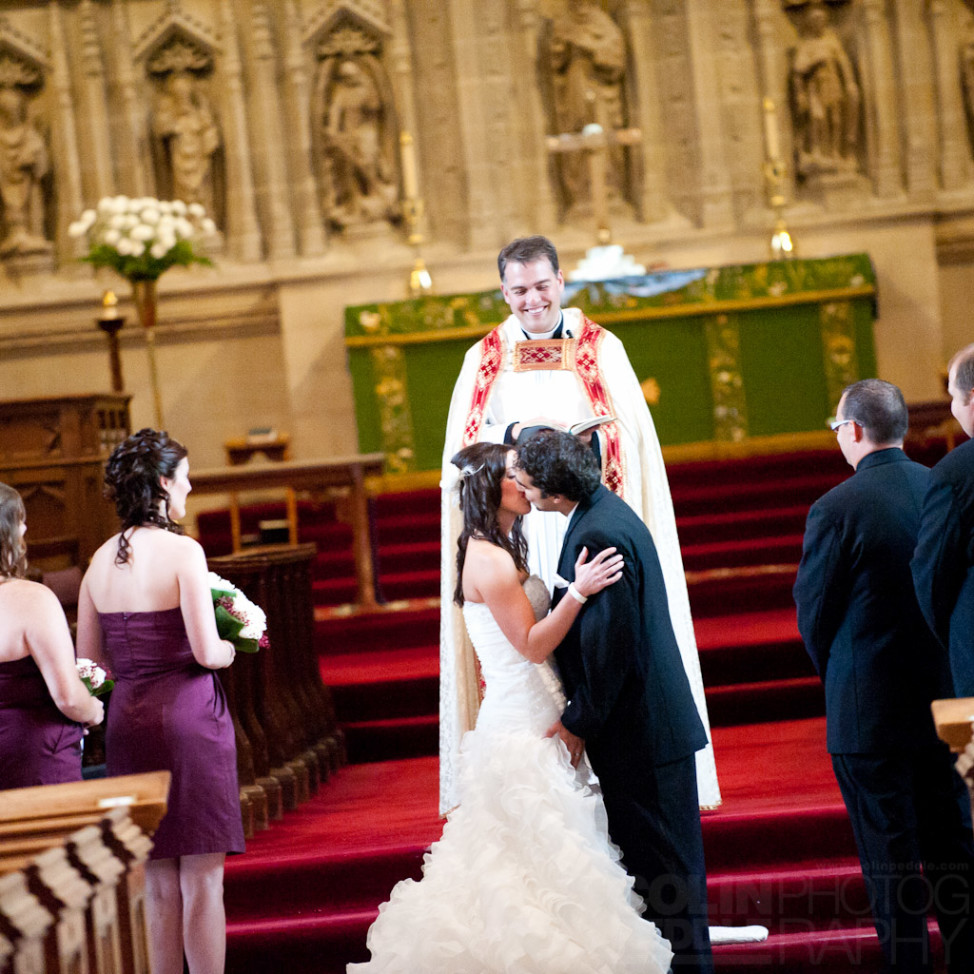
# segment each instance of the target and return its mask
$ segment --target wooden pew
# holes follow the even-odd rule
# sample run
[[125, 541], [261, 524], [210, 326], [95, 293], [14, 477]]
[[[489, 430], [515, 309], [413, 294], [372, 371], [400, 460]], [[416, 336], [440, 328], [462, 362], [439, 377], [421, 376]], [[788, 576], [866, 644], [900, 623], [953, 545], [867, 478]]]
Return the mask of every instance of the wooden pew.
[[933, 700], [931, 707], [938, 734], [958, 756], [955, 767], [968, 786], [972, 802], [972, 815], [974, 815], [974, 698]]
[[266, 789], [270, 819], [281, 817], [276, 808], [292, 809], [344, 762], [344, 746], [329, 690], [322, 684], [314, 640], [311, 570], [316, 548], [311, 543], [292, 546], [266, 546], [246, 550], [238, 554], [208, 558], [209, 568], [234, 584], [266, 611], [270, 646], [254, 654], [238, 654], [232, 667], [218, 672], [225, 687], [237, 737], [239, 779], [242, 793], [251, 788]]
[[151, 974], [148, 957], [145, 888], [145, 864], [152, 846], [150, 839], [134, 822], [123, 807], [109, 813], [100, 824], [107, 845], [124, 866], [117, 888], [119, 924], [122, 958], [121, 974]]
[[[153, 834], [165, 812], [171, 772], [159, 771], [149, 773], [4, 791], [0, 809], [0, 850], [8, 866], [4, 871], [19, 868], [35, 855], [54, 844], [61, 842], [70, 834], [85, 826], [97, 824], [111, 808], [126, 807], [135, 824], [147, 834]], [[13, 858], [20, 854], [20, 863]]]
[[[119, 880], [127, 867], [107, 843], [100, 823], [84, 827], [68, 838], [67, 846], [69, 861], [89, 887], [90, 897], [85, 914], [85, 930], [89, 969], [95, 974], [112, 974], [122, 970], [122, 957], [119, 891]], [[125, 808], [115, 808], [113, 814], [127, 816]]]
[[169, 771], [4, 792], [0, 810], [0, 934], [11, 947], [0, 973], [18, 974], [150, 974], [147, 951], [144, 865], [152, 845], [142, 829], [154, 831], [164, 814], [170, 778]]
[[0, 969], [5, 974], [44, 974], [45, 968], [44, 943], [48, 932], [54, 925], [55, 919], [41, 904], [35, 895], [29, 889], [26, 876], [18, 871], [0, 877], [0, 932], [12, 948]]
[[23, 870], [30, 890], [56, 921], [45, 937], [45, 971], [49, 974], [104, 974], [91, 968], [88, 955], [86, 914], [93, 892], [91, 888], [69, 861], [66, 844], [53, 846], [38, 854]]

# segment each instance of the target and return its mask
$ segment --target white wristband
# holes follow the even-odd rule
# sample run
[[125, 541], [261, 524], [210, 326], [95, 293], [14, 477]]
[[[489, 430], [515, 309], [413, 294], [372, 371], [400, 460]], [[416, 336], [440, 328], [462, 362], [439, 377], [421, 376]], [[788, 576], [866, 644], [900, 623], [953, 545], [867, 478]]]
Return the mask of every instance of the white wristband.
[[578, 590], [573, 582], [569, 584], [568, 590], [568, 594], [581, 604], [585, 604], [588, 597], [581, 594]]

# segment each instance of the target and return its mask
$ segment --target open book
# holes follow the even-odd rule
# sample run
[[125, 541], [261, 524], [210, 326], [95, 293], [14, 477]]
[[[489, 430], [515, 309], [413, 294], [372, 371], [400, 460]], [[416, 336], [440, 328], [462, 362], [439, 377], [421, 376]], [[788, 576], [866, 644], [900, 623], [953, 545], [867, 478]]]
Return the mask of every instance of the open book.
[[542, 429], [554, 429], [558, 431], [577, 435], [604, 424], [614, 421], [615, 417], [611, 415], [588, 418], [568, 426], [544, 417], [540, 417], [522, 424], [519, 440], [533, 434]]

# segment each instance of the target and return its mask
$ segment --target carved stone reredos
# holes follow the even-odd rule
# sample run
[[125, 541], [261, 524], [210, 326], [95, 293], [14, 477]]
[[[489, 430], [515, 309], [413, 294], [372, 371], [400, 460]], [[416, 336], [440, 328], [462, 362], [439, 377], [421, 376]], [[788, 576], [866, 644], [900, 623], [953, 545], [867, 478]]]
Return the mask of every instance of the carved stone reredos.
[[216, 40], [205, 26], [177, 9], [170, 9], [144, 32], [134, 45], [134, 61], [144, 63], [147, 75], [155, 80], [159, 80], [174, 72], [190, 72], [199, 76], [208, 75], [213, 72], [216, 55], [219, 50]]
[[[389, 38], [392, 34], [386, 0], [326, 0], [308, 20], [304, 35], [306, 43], [313, 48], [328, 35], [344, 35], [342, 28], [347, 26], [351, 33], [345, 40], [354, 43], [354, 32], [361, 31], [366, 36]], [[338, 51], [334, 53], [364, 53], [356, 51], [349, 52]]]
[[30, 94], [35, 94], [42, 88], [49, 69], [49, 63], [41, 48], [25, 35], [14, 29], [5, 17], [0, 16], [0, 87], [18, 87]]

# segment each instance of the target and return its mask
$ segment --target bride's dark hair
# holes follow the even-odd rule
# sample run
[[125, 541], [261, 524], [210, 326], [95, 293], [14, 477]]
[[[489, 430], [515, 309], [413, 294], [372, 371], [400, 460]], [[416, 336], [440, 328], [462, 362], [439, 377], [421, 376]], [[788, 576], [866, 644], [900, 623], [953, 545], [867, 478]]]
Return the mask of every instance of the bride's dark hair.
[[25, 509], [23, 501], [19, 493], [8, 485], [0, 483], [0, 577], [24, 578], [26, 571], [26, 546], [21, 533], [21, 525], [25, 519]]
[[133, 434], [115, 448], [107, 461], [104, 478], [106, 496], [114, 502], [121, 524], [121, 532], [115, 560], [117, 564], [126, 564], [131, 550], [125, 533], [130, 529], [144, 525], [154, 525], [175, 533], [182, 533], [182, 528], [169, 517], [169, 495], [161, 483], [161, 477], [173, 478], [178, 464], [188, 454], [184, 446], [169, 437], [167, 432], [144, 428]]
[[503, 482], [507, 475], [507, 457], [511, 448], [503, 444], [479, 443], [463, 448], [450, 461], [460, 469], [458, 484], [460, 509], [463, 517], [463, 527], [458, 540], [457, 565], [457, 582], [453, 599], [458, 606], [463, 606], [462, 577], [468, 541], [473, 538], [486, 540], [509, 552], [519, 571], [527, 572], [527, 544], [521, 530], [521, 516], [516, 517], [510, 536], [506, 535], [499, 525], [497, 517], [501, 501]]

